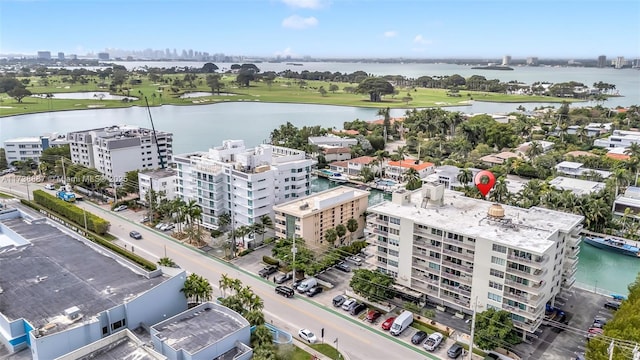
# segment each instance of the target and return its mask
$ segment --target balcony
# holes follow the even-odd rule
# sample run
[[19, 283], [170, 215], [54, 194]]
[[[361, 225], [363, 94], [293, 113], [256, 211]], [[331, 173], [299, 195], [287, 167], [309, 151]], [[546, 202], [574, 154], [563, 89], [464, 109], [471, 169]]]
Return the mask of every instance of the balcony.
[[566, 290], [570, 290], [573, 286], [576, 281], [576, 280], [575, 276], [572, 276], [572, 277], [564, 279], [562, 282], [562, 288]]
[[548, 262], [549, 258], [548, 256], [535, 256], [531, 259], [524, 257], [517, 256], [510, 254], [508, 254], [507, 258], [516, 262], [523, 263], [537, 268], [541, 268]]
[[430, 287], [426, 284], [419, 281], [412, 281], [411, 286], [414, 289], [422, 293], [433, 296], [438, 296], [438, 292], [439, 292], [437, 289], [429, 288]]
[[583, 226], [582, 225], [578, 225], [576, 228], [575, 227], [571, 233], [571, 235], [579, 237], [582, 230], [583, 230]]
[[515, 320], [513, 320], [513, 323], [516, 328], [523, 330], [530, 333], [534, 333], [540, 325], [542, 319], [538, 320], [540, 321], [530, 322], [523, 322]]
[[442, 250], [441, 246], [438, 246], [431, 244], [430, 240], [425, 240], [424, 238], [418, 237], [414, 237], [414, 249], [417, 245], [418, 246], [438, 251], [438, 252], [442, 251]]
[[474, 260], [474, 256], [465, 252], [459, 252], [451, 250], [445, 248], [441, 251], [445, 254], [456, 257], [457, 258], [472, 261]]
[[565, 256], [577, 257], [579, 255], [580, 251], [580, 247], [578, 246], [574, 247], [568, 247], [565, 253]]
[[546, 274], [548, 270], [546, 268], [544, 269], [535, 269], [532, 273], [507, 266], [506, 268], [506, 272], [514, 274], [520, 277], [522, 277], [533, 280], [538, 281]]
[[527, 293], [522, 293], [518, 294], [507, 291], [505, 291], [503, 295], [506, 297], [520, 302], [527, 303], [529, 302], [529, 297]]
[[534, 283], [530, 281], [528, 285], [523, 284], [512, 280], [506, 279], [505, 280], [505, 284], [516, 289], [523, 290], [528, 293], [531, 294], [535, 294], [540, 295], [541, 291], [545, 286], [545, 285], [544, 281]]
[[567, 256], [565, 259], [564, 263], [564, 267], [567, 268], [573, 268], [577, 267], [578, 261], [578, 257]]
[[449, 261], [443, 260], [442, 265], [462, 271], [472, 274], [473, 272], [473, 267], [471, 267], [455, 263]]
[[574, 277], [577, 271], [577, 266], [573, 266], [575, 267], [566, 267], [563, 272], [563, 276], [566, 278], [569, 278]]
[[429, 274], [417, 271], [412, 271], [412, 278], [413, 278], [420, 281], [426, 282], [433, 285], [439, 285], [439, 280], [433, 279], [429, 277]]
[[387, 257], [388, 253], [383, 251], [378, 250], [377, 252], [376, 250], [376, 255], [384, 257]]
[[378, 228], [374, 228], [373, 231], [373, 233], [381, 235], [388, 236], [388, 231], [381, 230]]
[[582, 237], [580, 236], [575, 236], [573, 235], [568, 238], [568, 245], [571, 247], [579, 247], [580, 244], [582, 240]]

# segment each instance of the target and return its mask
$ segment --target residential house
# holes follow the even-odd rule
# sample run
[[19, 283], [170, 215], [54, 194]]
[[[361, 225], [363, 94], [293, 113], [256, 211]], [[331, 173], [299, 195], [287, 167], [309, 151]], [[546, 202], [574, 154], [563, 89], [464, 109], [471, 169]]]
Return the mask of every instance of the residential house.
[[553, 179], [548, 183], [555, 188], [562, 191], [570, 191], [574, 194], [578, 196], [600, 192], [602, 190], [606, 188], [606, 184], [599, 182], [559, 176]]
[[632, 143], [640, 143], [640, 132], [638, 131], [614, 130], [612, 135], [607, 138], [603, 139], [596, 139], [594, 142], [594, 146], [606, 148], [625, 148], [629, 147]]
[[599, 170], [584, 168], [583, 164], [578, 162], [564, 161], [555, 166], [556, 172], [560, 173], [574, 177], [579, 177], [586, 176], [592, 174], [596, 174], [600, 175], [604, 180], [610, 176], [612, 172]]
[[335, 136], [337, 135], [330, 134], [330, 135], [314, 137], [309, 137], [308, 140], [309, 144], [318, 146], [319, 147], [350, 147], [356, 145], [358, 142], [358, 140], [354, 138]]
[[553, 142], [539, 140], [537, 141], [526, 142], [518, 146], [514, 151], [517, 154], [522, 156], [526, 156], [526, 154], [532, 143], [535, 142], [541, 147], [542, 153], [546, 153], [547, 152], [553, 148], [554, 144]]
[[419, 160], [407, 159], [397, 161], [390, 161], [386, 163], [385, 170], [385, 176], [392, 179], [399, 180], [403, 180], [404, 176], [409, 169], [413, 169], [417, 171], [419, 175], [420, 179], [424, 179], [429, 175], [435, 173], [435, 167], [433, 163], [427, 162], [423, 162]]
[[518, 158], [521, 156], [515, 153], [506, 151], [508, 152], [503, 152], [496, 154], [492, 154], [481, 157], [480, 159], [485, 165], [490, 166], [502, 165], [508, 160], [514, 158]]
[[624, 216], [626, 210], [629, 209], [631, 218], [637, 221], [640, 221], [640, 187], [630, 186], [626, 188], [624, 193], [619, 195], [614, 201], [613, 210], [613, 216], [620, 217]]
[[346, 147], [324, 147], [321, 151], [327, 162], [342, 161], [351, 159], [351, 153], [350, 148]]
[[337, 172], [351, 176], [360, 176], [360, 172], [365, 166], [369, 166], [372, 171], [376, 172], [379, 166], [373, 166], [373, 162], [377, 160], [373, 157], [367, 156], [360, 156], [362, 157], [355, 158], [348, 160], [344, 161], [340, 161], [329, 164], [329, 167], [331, 171]]

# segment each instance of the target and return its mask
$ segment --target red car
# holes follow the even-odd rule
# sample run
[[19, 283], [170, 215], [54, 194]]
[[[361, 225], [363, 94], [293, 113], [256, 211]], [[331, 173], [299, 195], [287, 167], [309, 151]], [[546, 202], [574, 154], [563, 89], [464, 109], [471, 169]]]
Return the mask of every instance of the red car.
[[367, 313], [366, 317], [366, 320], [372, 323], [373, 323], [383, 314], [379, 311], [375, 310], [371, 310]]
[[383, 330], [388, 330], [390, 329], [392, 325], [395, 320], [395, 317], [391, 317], [389, 318], [383, 322], [381, 326]]

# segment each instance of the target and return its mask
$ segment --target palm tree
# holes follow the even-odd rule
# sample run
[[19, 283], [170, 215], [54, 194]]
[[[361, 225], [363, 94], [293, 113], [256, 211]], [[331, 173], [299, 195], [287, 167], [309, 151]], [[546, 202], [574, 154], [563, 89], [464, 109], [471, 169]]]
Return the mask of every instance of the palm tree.
[[[270, 216], [266, 215], [263, 215], [260, 219], [261, 222], [264, 227], [264, 229], [269, 229], [273, 230], [274, 228], [274, 224]], [[262, 240], [264, 241], [264, 235]]]
[[239, 227], [235, 230], [236, 234], [242, 238], [242, 243], [244, 248], [246, 249], [245, 236], [249, 235], [251, 233], [251, 229], [247, 226], [245, 225], [243, 225]]
[[273, 333], [266, 326], [262, 325], [258, 326], [257, 326], [253, 334], [255, 338], [258, 345], [257, 347], [260, 347], [260, 345], [271, 344], [273, 341]]
[[207, 279], [199, 275], [192, 273], [186, 279], [182, 289], [180, 291], [184, 293], [185, 297], [193, 303], [200, 303], [206, 301], [210, 301], [212, 297], [212, 288], [210, 284]]
[[357, 219], [351, 218], [347, 221], [346, 227], [349, 232], [351, 236], [351, 241], [353, 241], [353, 237], [354, 233], [358, 230], [359, 226]]
[[409, 168], [404, 174], [404, 179], [408, 182], [420, 181], [420, 176], [418, 172], [418, 171], [413, 168]]
[[264, 314], [262, 311], [258, 310], [248, 310], [250, 311], [246, 311], [246, 312], [243, 316], [252, 326], [257, 325], [262, 325], [265, 323], [265, 319]]
[[460, 170], [457, 176], [457, 179], [459, 183], [465, 187], [468, 186], [469, 183], [473, 181], [473, 174], [471, 170], [467, 168], [465, 168]]
[[265, 226], [263, 223], [259, 222], [254, 222], [250, 227], [252, 233], [257, 235], [261, 235], [262, 237], [262, 242], [264, 242], [264, 234], [266, 233]]
[[232, 286], [233, 280], [234, 279], [230, 278], [226, 273], [221, 275], [221, 277], [219, 281], [219, 287], [222, 292], [224, 298], [225, 296], [226, 298], [226, 290], [231, 288]]
[[227, 225], [229, 225], [231, 221], [231, 217], [229, 213], [224, 213], [219, 216], [217, 222], [219, 227], [223, 232], [225, 228], [226, 230]]
[[332, 245], [334, 245], [336, 240], [337, 240], [338, 235], [337, 234], [336, 229], [328, 229], [325, 233], [325, 240], [328, 242]]
[[498, 203], [504, 203], [509, 195], [509, 191], [507, 185], [506, 180], [504, 176], [499, 177], [495, 184], [493, 189], [490, 194], [489, 199]]
[[342, 244], [345, 236], [347, 232], [347, 228], [342, 224], [340, 224], [336, 226], [335, 230], [338, 237], [339, 240], [340, 238], [340, 243]]
[[162, 257], [164, 258], [160, 258], [158, 262], [157, 261], [158, 265], [168, 267], [175, 267], [176, 265], [176, 263], [171, 259], [167, 257]]
[[395, 154], [402, 160], [406, 159], [405, 158], [405, 155], [407, 155], [407, 151], [405, 146], [399, 146], [399, 147], [395, 149]]
[[537, 141], [532, 141], [534, 142], [531, 142], [526, 151], [526, 155], [531, 159], [533, 159], [544, 152], [541, 144]]

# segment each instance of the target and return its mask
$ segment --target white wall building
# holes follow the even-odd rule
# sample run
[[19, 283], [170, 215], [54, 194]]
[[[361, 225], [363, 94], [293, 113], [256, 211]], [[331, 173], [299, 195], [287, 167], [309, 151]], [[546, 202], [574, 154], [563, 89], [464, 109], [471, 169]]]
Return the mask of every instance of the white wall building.
[[582, 163], [576, 162], [567, 161], [563, 161], [554, 166], [557, 172], [575, 177], [586, 176], [590, 174], [598, 174], [604, 179], [610, 177], [612, 173], [608, 171], [598, 170], [593, 169], [585, 168]]
[[252, 149], [247, 149], [243, 140], [225, 140], [222, 146], [212, 148], [207, 152], [199, 152], [177, 155], [172, 158], [177, 165], [177, 196], [185, 201], [196, 200], [203, 210], [202, 215], [203, 226], [217, 230], [219, 216], [225, 213], [232, 213], [236, 226], [253, 224], [265, 215], [273, 218], [273, 205], [309, 195], [311, 167], [315, 164], [315, 160], [307, 159], [304, 151], [264, 144]]
[[555, 188], [562, 191], [568, 190], [578, 196], [599, 192], [607, 187], [605, 183], [592, 181], [566, 177], [559, 176], [550, 181], [549, 180], [549, 184]]
[[396, 277], [396, 284], [424, 294], [422, 299], [442, 307], [448, 307], [471, 314], [476, 297], [478, 311], [494, 308], [510, 311], [516, 327], [527, 332], [534, 332], [541, 324], [545, 314], [545, 304], [555, 299], [562, 289], [570, 289], [574, 283], [579, 250], [582, 216], [535, 207], [528, 209], [492, 204], [486, 201], [464, 197], [462, 193], [446, 190], [444, 185], [430, 183], [415, 191], [399, 190], [392, 194], [392, 201], [368, 207], [367, 232], [377, 246], [377, 269]]
[[640, 132], [636, 131], [614, 130], [612, 135], [605, 139], [596, 139], [594, 142], [594, 146], [608, 148], [628, 148], [631, 144], [640, 142]]
[[50, 147], [56, 147], [64, 145], [69, 143], [64, 137], [60, 138], [55, 134], [46, 135], [37, 137], [24, 137], [9, 139], [4, 141], [5, 155], [8, 163], [10, 164], [15, 161], [24, 161], [30, 159], [37, 163], [39, 162], [42, 151]]
[[[134, 126], [122, 125], [67, 133], [67, 138], [70, 144], [72, 162], [78, 164], [96, 169], [111, 181], [122, 181], [126, 172], [130, 171], [161, 168], [161, 161], [165, 167], [172, 156], [172, 133], [157, 131], [154, 137], [152, 130]], [[159, 147], [160, 156], [157, 152]], [[158, 147], [155, 139], [157, 137]]]
[[167, 199], [172, 201], [176, 196], [176, 184], [177, 174], [172, 169], [162, 169], [148, 172], [138, 172], [139, 191], [140, 201], [147, 202], [146, 197], [149, 190], [152, 189], [156, 192], [164, 192]]
[[356, 145], [358, 142], [358, 140], [354, 138], [347, 138], [341, 137], [334, 135], [326, 135], [328, 136], [309, 137], [308, 140], [309, 144], [315, 145], [321, 147], [350, 147]]

